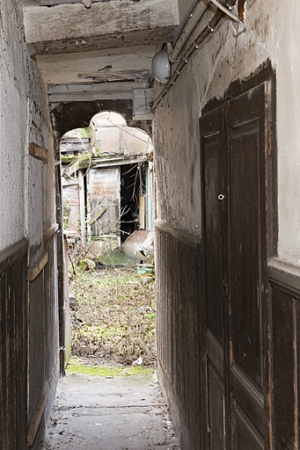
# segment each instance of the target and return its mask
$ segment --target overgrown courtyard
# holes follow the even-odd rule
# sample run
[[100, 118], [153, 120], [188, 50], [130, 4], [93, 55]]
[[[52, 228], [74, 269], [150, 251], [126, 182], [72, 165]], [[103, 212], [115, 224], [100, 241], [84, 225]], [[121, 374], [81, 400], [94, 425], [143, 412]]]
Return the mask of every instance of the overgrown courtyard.
[[152, 369], [156, 367], [156, 356], [155, 333], [156, 320], [155, 297], [155, 283], [153, 277], [138, 275], [136, 267], [95, 270], [82, 270], [78, 268], [70, 275], [70, 292], [77, 300], [71, 300], [71, 315], [72, 355], [79, 358], [88, 366], [104, 366], [117, 365], [125, 367], [140, 366], [147, 367]]

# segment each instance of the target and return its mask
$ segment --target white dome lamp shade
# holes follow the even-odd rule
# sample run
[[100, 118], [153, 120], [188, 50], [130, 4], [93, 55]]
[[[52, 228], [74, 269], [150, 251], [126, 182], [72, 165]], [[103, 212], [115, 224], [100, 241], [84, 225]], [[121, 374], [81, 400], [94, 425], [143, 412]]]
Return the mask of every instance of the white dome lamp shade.
[[170, 70], [171, 72], [170, 62], [168, 57], [168, 53], [166, 49], [162, 49], [155, 54], [152, 60], [152, 71], [155, 79], [161, 83], [165, 84], [169, 81], [170, 77]]

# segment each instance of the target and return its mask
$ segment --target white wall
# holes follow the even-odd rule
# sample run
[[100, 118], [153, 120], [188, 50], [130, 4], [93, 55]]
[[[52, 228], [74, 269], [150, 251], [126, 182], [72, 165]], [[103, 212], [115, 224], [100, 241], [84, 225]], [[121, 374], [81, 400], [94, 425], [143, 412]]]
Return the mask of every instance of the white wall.
[[[208, 100], [214, 97], [221, 98], [232, 81], [249, 77], [265, 60], [270, 60], [277, 77], [277, 123], [278, 155], [279, 257], [300, 264], [300, 130], [298, 117], [300, 106], [300, 55], [299, 51], [300, 33], [300, 11], [297, 0], [291, 0], [287, 3], [278, 0], [252, 1], [248, 0], [247, 5], [246, 24], [236, 32], [230, 20], [226, 20], [212, 34], [208, 43], [200, 48], [196, 56], [188, 66], [177, 84], [170, 92], [155, 114], [155, 141], [158, 153], [160, 153], [165, 177], [159, 181], [159, 192], [161, 203], [161, 217], [167, 219], [174, 225], [193, 232], [200, 223], [201, 213], [199, 208], [200, 196], [200, 185], [199, 140], [198, 121], [201, 110]], [[168, 194], [168, 205], [164, 201]]]
[[[47, 109], [46, 96], [36, 64], [28, 55], [25, 48], [22, 11], [20, 3], [14, 0], [1, 1], [0, 44], [1, 53], [0, 66], [0, 195], [1, 212], [0, 231], [0, 251], [24, 237], [28, 237], [32, 246], [40, 245], [44, 229], [54, 221], [54, 173], [52, 140]], [[33, 142], [49, 150], [49, 163], [46, 165], [28, 155], [29, 142]]]

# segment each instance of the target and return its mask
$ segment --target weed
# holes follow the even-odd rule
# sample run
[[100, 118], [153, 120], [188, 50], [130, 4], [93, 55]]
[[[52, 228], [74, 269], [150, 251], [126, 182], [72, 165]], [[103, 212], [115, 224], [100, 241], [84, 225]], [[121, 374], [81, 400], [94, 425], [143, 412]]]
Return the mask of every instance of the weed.
[[145, 285], [142, 281], [135, 268], [131, 269], [123, 269], [78, 271], [78, 277], [73, 277], [70, 288], [78, 300], [77, 308], [72, 314], [72, 354], [81, 357], [92, 357], [102, 361], [123, 363], [128, 364], [142, 355], [144, 364], [155, 367], [156, 361], [155, 334], [155, 288], [153, 280]]

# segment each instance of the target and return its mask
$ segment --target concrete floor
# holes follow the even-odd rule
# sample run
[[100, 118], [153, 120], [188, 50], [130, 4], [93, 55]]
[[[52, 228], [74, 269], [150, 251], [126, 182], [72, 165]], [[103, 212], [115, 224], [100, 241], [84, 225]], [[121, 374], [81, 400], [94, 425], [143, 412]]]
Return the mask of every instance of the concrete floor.
[[47, 435], [44, 450], [163, 450], [180, 450], [180, 446], [175, 434], [165, 403], [154, 375], [140, 375], [132, 377], [118, 377], [110, 379], [80, 375], [69, 375], [59, 381], [56, 402], [47, 431]]

